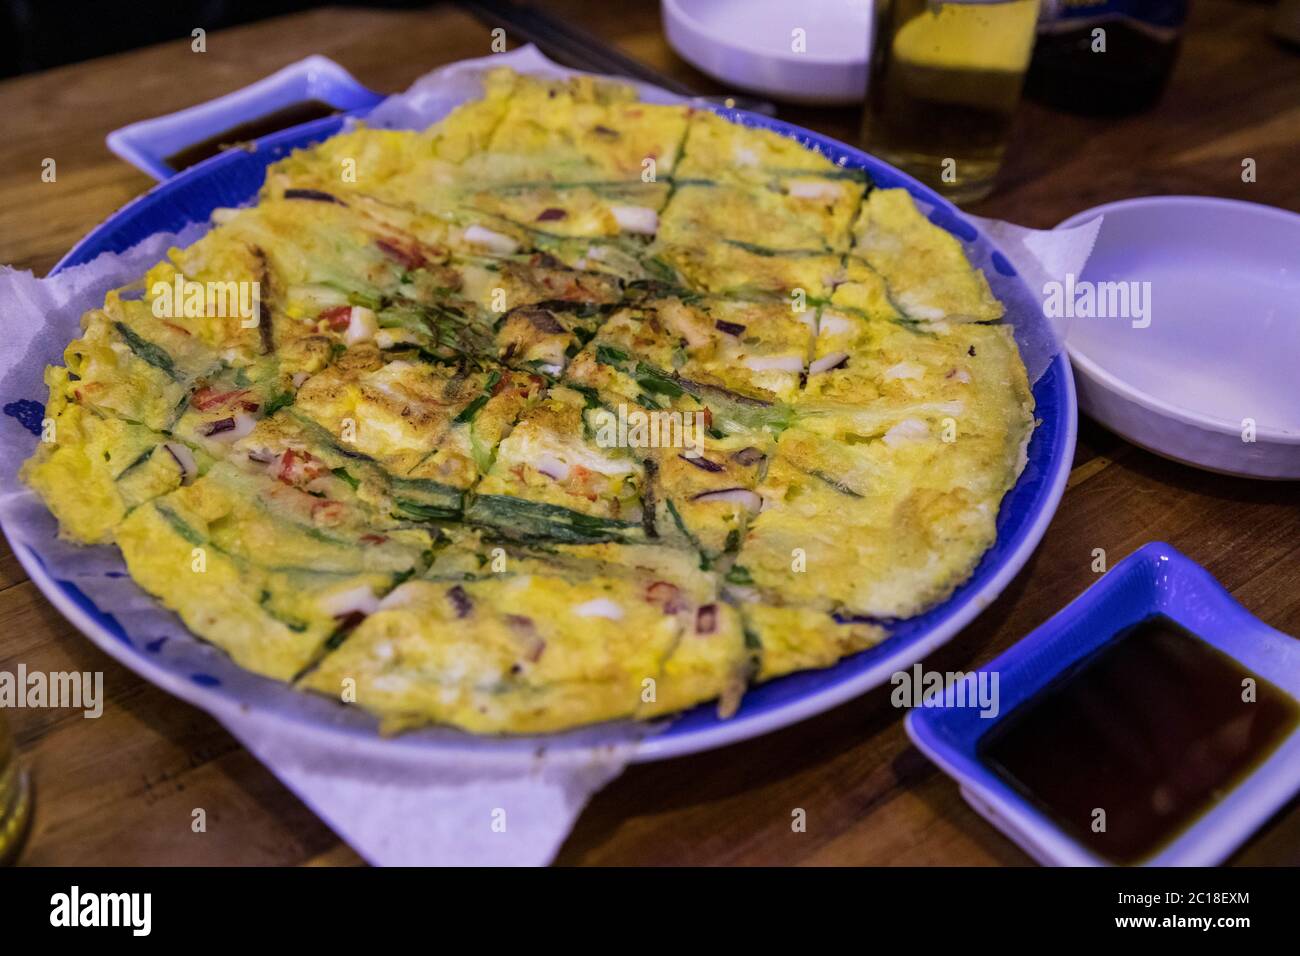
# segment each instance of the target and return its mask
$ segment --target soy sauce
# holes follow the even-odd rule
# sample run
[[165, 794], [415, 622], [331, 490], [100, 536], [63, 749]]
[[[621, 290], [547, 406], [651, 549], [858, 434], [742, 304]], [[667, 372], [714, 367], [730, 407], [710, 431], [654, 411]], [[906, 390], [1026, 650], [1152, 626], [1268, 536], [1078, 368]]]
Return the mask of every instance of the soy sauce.
[[[977, 745], [978, 757], [1080, 843], [1114, 863], [1133, 863], [1148, 858], [1215, 804], [1286, 738], [1300, 719], [1300, 707], [1291, 696], [1162, 615], [1152, 616], [1120, 633], [997, 724]], [[1247, 677], [1254, 681], [1254, 702], [1245, 701]], [[1098, 810], [1104, 811], [1105, 831], [1095, 831]]]
[[230, 128], [199, 142], [183, 148], [165, 158], [165, 163], [177, 172], [215, 155], [234, 144], [250, 141], [280, 130], [337, 114], [338, 109], [318, 99], [297, 103]]

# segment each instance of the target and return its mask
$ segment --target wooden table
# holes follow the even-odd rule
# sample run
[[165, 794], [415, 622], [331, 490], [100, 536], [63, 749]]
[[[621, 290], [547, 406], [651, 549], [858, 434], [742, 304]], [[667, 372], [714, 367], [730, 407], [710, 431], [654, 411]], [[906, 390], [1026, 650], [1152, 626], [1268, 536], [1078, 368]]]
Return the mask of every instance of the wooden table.
[[[4, 545], [0, 548], [0, 669], [103, 670], [108, 703], [98, 721], [67, 710], [17, 710], [7, 715], [39, 781], [36, 827], [25, 860], [35, 864], [355, 864], [359, 859], [210, 717], [144, 682], [97, 650], [50, 608]], [[954, 785], [909, 745], [885, 688], [789, 729], [719, 751], [630, 769], [593, 799], [558, 857], [565, 864], [1021, 864], [1028, 858], [965, 806]], [[392, 12], [327, 9], [209, 35], [206, 54], [191, 53], [189, 39], [0, 83], [0, 261], [43, 273], [85, 232], [152, 183], [107, 152], [103, 136], [122, 124], [179, 108], [240, 87], [312, 52], [332, 56], [372, 88], [396, 91], [439, 63], [489, 53], [489, 29], [452, 7]], [[972, 211], [1042, 228], [1100, 202], [1151, 193], [1201, 193], [1300, 208], [1300, 58], [1266, 35], [1272, 7], [1228, 0], [1197, 0], [1173, 85], [1156, 111], [1120, 121], [1082, 119], [1024, 106], [1001, 189]], [[1259, 483], [1202, 473], [1140, 451], [1085, 420], [1068, 491], [1039, 549], [1001, 598], [927, 664], [936, 670], [971, 670], [1026, 634], [1093, 582], [1092, 549], [1104, 547], [1113, 562], [1148, 540], [1165, 539], [1207, 567], [1238, 599], [1273, 627], [1300, 636], [1300, 496], [1294, 483]], [[661, 36], [655, 5], [566, 2], [550, 4], [645, 61], [711, 92], [717, 88], [674, 56]], [[1300, 864], [1300, 807], [1294, 802], [1236, 856], [1240, 864]], [[850, 141], [857, 135], [854, 111], [787, 110], [783, 117]], [[207, 809], [208, 834], [196, 837], [188, 825], [195, 807]], [[1257, 160], [1258, 182], [1241, 182], [1241, 160]], [[41, 182], [42, 159], [57, 159], [57, 182]], [[791, 832], [792, 809], [807, 811], [807, 833]]]

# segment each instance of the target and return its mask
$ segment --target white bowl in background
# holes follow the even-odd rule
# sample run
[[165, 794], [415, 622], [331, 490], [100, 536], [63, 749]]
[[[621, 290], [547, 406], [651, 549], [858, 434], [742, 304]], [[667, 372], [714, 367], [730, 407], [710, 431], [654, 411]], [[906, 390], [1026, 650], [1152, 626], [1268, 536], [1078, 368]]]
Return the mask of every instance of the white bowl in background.
[[[861, 101], [865, 96], [872, 24], [872, 0], [663, 0], [661, 7], [665, 33], [671, 46], [686, 60], [711, 77], [742, 90], [792, 102], [819, 105], [848, 104]], [[794, 51], [794, 30], [803, 30], [804, 52]]]
[[1078, 213], [1056, 227], [1065, 228], [1104, 216], [1094, 250], [1080, 279], [1093, 283], [1150, 283], [1147, 316], [1077, 317], [1069, 320], [1067, 347], [1075, 370], [1080, 409], [1137, 445], [1169, 458], [1216, 472], [1257, 478], [1300, 479], [1300, 215], [1264, 205], [1209, 197], [1163, 196], [1123, 200]]

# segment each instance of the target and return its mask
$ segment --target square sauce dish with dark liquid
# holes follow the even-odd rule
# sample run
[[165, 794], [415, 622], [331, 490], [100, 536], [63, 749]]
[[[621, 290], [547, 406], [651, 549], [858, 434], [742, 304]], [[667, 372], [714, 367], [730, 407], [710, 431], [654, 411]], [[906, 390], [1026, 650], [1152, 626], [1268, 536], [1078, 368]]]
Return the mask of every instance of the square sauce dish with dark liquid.
[[1298, 726], [1300, 707], [1289, 694], [1162, 614], [1154, 614], [1122, 631], [1056, 677], [982, 736], [975, 747], [978, 759], [1078, 843], [1112, 864], [1138, 864], [1158, 852], [1209, 810], [1271, 754]]

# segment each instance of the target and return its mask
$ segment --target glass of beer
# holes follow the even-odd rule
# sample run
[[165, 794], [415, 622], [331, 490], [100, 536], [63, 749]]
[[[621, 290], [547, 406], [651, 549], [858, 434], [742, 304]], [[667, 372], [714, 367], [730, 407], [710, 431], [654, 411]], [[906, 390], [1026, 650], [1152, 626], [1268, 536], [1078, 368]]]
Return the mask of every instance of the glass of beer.
[[0, 710], [0, 866], [15, 862], [27, 837], [31, 815], [32, 799], [29, 779], [20, 762], [14, 742], [3, 715]]
[[1033, 47], [1040, 0], [877, 0], [871, 69], [864, 121], [864, 147], [957, 203], [973, 201], [988, 194], [999, 169]]

